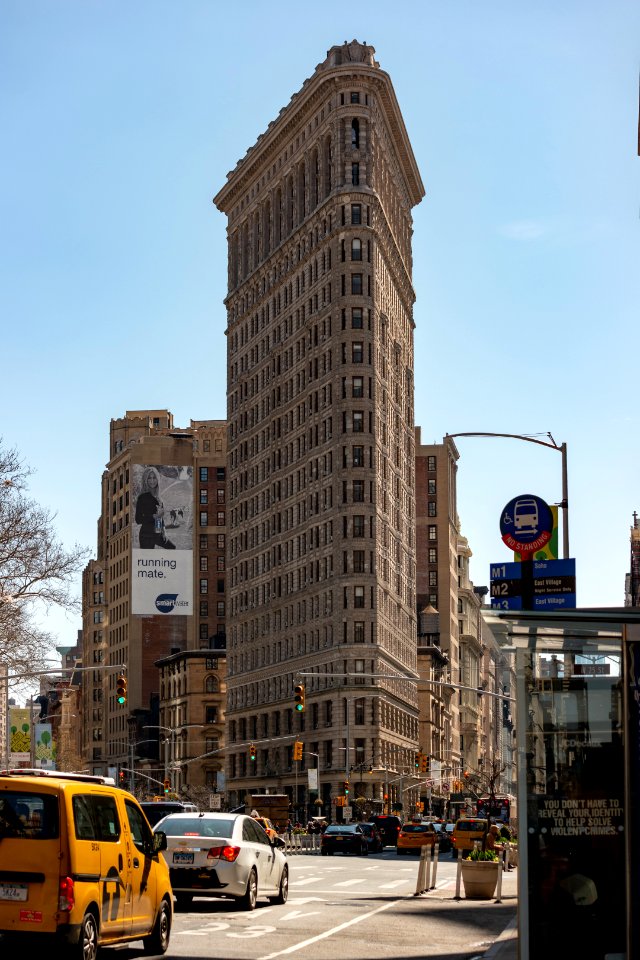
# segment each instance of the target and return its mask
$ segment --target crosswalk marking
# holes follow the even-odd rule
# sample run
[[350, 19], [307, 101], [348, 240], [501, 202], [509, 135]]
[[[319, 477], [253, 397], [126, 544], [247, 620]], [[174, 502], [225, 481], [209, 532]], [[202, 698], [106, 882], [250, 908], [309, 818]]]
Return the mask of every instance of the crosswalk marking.
[[339, 882], [334, 885], [337, 887], [345, 887], [352, 886], [356, 884], [360, 884], [365, 882], [365, 878], [355, 878], [357, 879], [352, 879], [344, 881]]

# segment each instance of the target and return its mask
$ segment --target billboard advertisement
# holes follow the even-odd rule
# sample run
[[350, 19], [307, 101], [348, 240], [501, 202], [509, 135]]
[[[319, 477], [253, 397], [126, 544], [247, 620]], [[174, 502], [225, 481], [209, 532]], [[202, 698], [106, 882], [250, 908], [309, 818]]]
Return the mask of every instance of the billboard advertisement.
[[140, 615], [193, 615], [193, 467], [183, 466], [131, 464], [134, 511], [132, 530], [132, 613]]
[[23, 708], [9, 708], [9, 725], [10, 735], [9, 739], [10, 767], [21, 767], [30, 766], [31, 754], [31, 731], [30, 710]]
[[35, 737], [35, 765], [44, 769], [55, 769], [56, 765], [55, 761], [56, 757], [56, 745], [52, 735], [52, 725], [49, 723], [34, 723]]

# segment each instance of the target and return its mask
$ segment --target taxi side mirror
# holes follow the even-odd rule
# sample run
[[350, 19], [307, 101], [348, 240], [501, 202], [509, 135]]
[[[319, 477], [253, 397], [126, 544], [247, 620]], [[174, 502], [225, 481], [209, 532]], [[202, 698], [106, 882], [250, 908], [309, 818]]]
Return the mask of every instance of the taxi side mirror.
[[167, 837], [165, 833], [161, 831], [153, 834], [153, 852], [157, 854], [159, 852], [167, 849]]

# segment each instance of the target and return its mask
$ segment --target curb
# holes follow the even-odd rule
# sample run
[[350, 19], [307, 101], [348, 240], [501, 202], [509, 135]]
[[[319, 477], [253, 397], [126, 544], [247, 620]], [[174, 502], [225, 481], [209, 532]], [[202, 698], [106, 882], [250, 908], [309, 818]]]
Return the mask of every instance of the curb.
[[501, 933], [497, 940], [493, 943], [486, 953], [481, 956], [481, 960], [517, 960], [518, 952], [518, 933], [517, 916], [514, 916]]

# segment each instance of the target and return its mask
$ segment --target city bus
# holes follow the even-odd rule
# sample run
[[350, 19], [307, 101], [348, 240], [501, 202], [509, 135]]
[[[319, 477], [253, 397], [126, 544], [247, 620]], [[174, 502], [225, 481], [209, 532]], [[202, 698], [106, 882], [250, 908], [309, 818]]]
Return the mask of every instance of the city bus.
[[507, 795], [495, 795], [493, 798], [487, 797], [478, 798], [476, 802], [477, 816], [486, 818], [491, 821], [499, 820], [507, 824], [511, 823], [516, 817], [516, 808], [515, 799]]

